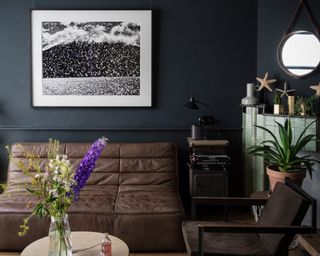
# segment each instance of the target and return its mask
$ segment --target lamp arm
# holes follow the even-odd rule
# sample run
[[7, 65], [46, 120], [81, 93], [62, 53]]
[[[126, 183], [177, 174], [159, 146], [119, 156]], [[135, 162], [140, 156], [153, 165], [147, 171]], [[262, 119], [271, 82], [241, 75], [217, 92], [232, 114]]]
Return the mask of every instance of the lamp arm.
[[194, 99], [195, 102], [208, 108], [209, 108], [213, 116], [213, 110], [211, 106], [196, 99]]

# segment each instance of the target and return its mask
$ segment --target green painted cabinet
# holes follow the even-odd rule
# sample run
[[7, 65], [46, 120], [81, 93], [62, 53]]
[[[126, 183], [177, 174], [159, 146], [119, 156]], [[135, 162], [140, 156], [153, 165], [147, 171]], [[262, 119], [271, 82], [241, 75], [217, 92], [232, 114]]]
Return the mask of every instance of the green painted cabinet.
[[[276, 121], [283, 124], [287, 118], [290, 118], [293, 130], [293, 140], [296, 141], [304, 128], [312, 122], [316, 120], [316, 117], [304, 116], [292, 116], [282, 115], [264, 114], [263, 109], [259, 107], [247, 107], [243, 108], [242, 121], [242, 126], [243, 130], [242, 139], [243, 151], [242, 149], [243, 159], [243, 170], [244, 176], [245, 194], [249, 196], [252, 192], [266, 190], [266, 185], [265, 166], [263, 157], [257, 157], [253, 156], [247, 152], [247, 148], [260, 143], [264, 140], [269, 139], [271, 136], [263, 130], [254, 126], [257, 125], [262, 126], [272, 131], [277, 138], [279, 137]], [[307, 130], [306, 134], [317, 134], [317, 139], [318, 137], [317, 126], [318, 122], [314, 122]], [[317, 151], [317, 144], [315, 141], [307, 144], [304, 150], [307, 151]]]

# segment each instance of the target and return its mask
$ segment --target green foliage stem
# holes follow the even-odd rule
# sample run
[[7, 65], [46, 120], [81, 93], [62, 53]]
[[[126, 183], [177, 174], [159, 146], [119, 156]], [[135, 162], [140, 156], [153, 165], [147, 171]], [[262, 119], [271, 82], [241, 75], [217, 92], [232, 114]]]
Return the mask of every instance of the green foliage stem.
[[[19, 159], [12, 156], [9, 147], [6, 147], [9, 159], [28, 177], [30, 178], [31, 182], [25, 184], [25, 189], [34, 196], [36, 200], [36, 204], [30, 216], [24, 219], [19, 234], [21, 236], [25, 235], [29, 229], [28, 223], [30, 218], [35, 215], [40, 217], [47, 216], [62, 217], [66, 215], [67, 211], [73, 200], [73, 195], [71, 187], [75, 184], [74, 175], [74, 171], [71, 164], [65, 155], [62, 155], [59, 151], [59, 141], [50, 139], [49, 142], [47, 155], [48, 161], [44, 167], [41, 164], [40, 155], [35, 153], [20, 145], [17, 146], [22, 147], [24, 159]], [[29, 203], [30, 207], [35, 203]]]
[[280, 106], [281, 102], [281, 98], [278, 92], [276, 91], [275, 91], [273, 103], [274, 101], [274, 104], [279, 104]]

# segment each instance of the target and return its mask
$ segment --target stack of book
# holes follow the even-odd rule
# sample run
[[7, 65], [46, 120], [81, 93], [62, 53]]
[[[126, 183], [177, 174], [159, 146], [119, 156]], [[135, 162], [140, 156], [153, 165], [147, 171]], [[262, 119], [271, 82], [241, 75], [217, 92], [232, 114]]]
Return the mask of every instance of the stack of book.
[[230, 162], [230, 158], [228, 155], [224, 154], [196, 154], [194, 153], [190, 155], [190, 159], [191, 167], [195, 169], [212, 170], [224, 170], [228, 169]]
[[225, 140], [193, 140], [188, 137], [188, 141], [190, 150], [190, 160], [191, 168], [205, 170], [228, 170], [230, 163], [230, 157], [226, 153], [226, 147], [228, 146], [229, 142]]

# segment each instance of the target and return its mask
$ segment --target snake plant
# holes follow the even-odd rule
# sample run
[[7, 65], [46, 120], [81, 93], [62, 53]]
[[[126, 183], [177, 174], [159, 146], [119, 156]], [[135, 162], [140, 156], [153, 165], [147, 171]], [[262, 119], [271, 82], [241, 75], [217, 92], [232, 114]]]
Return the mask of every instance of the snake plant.
[[317, 159], [312, 158], [311, 155], [298, 156], [298, 154], [306, 145], [308, 143], [316, 140], [316, 134], [306, 134], [307, 129], [312, 125], [315, 121], [306, 126], [304, 130], [303, 130], [295, 143], [293, 141], [293, 134], [290, 119], [286, 119], [284, 125], [280, 124], [281, 123], [275, 121], [278, 127], [279, 138], [276, 137], [273, 132], [264, 127], [256, 125], [256, 127], [263, 130], [271, 136], [271, 139], [265, 140], [258, 145], [254, 145], [248, 148], [248, 152], [256, 156], [262, 156], [268, 164], [274, 166], [278, 171], [283, 172], [295, 172], [308, 171], [312, 178], [312, 174], [313, 166], [315, 162], [320, 163]]

